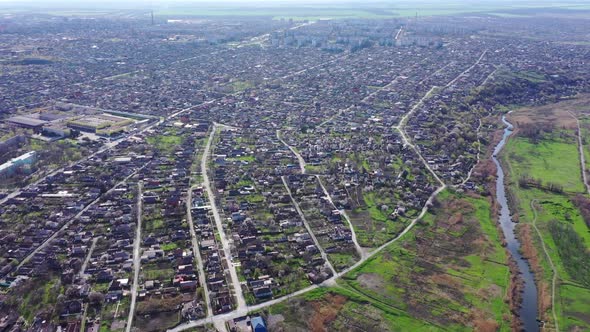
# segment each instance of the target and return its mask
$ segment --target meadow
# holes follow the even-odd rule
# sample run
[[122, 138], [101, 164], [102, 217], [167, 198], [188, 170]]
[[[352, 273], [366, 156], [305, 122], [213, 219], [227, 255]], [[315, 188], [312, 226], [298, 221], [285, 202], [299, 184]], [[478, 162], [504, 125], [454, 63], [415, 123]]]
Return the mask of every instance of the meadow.
[[[510, 194], [511, 208], [518, 222], [521, 236], [532, 229], [531, 225], [535, 220], [541, 236], [531, 231], [538, 263], [532, 263], [537, 275], [537, 282], [546, 286], [550, 293], [553, 271], [548, 259], [542, 249], [542, 243], [546, 246], [548, 254], [555, 267], [557, 274], [555, 301], [555, 308], [560, 330], [590, 329], [590, 318], [587, 314], [590, 309], [590, 288], [584, 284], [584, 277], [579, 275], [580, 263], [587, 259], [587, 252], [590, 245], [590, 231], [580, 212], [571, 201], [574, 193], [584, 193], [577, 145], [574, 140], [555, 140], [561, 130], [557, 130], [551, 135], [547, 135], [534, 145], [528, 138], [518, 136], [510, 138], [501, 156], [507, 170], [507, 183]], [[566, 192], [561, 194], [534, 188], [521, 188], [517, 180], [525, 173], [546, 182], [554, 182], [563, 185]], [[551, 321], [551, 306], [544, 313]], [[531, 204], [534, 201], [537, 218]], [[583, 251], [578, 249], [585, 246], [586, 258]], [[581, 255], [572, 255], [573, 250]], [[565, 236], [571, 240], [564, 241]], [[570, 241], [575, 237], [576, 241]]]
[[517, 180], [522, 176], [526, 176], [541, 180], [543, 184], [552, 183], [558, 184], [562, 186], [566, 192], [574, 192], [579, 193], [585, 191], [581, 176], [581, 171], [577, 146], [573, 136], [566, 138], [549, 137], [537, 143], [533, 143], [530, 139], [523, 137], [515, 137], [509, 140], [506, 146], [506, 155], [515, 162], [510, 163], [510, 169], [511, 177]]

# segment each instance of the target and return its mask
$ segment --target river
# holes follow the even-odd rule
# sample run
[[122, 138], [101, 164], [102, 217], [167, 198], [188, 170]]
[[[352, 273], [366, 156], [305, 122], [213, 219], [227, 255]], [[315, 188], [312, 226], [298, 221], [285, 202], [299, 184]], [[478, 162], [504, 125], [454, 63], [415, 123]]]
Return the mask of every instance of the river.
[[524, 286], [523, 301], [519, 313], [524, 325], [525, 332], [540, 331], [537, 319], [537, 290], [533, 274], [527, 261], [519, 252], [520, 244], [519, 240], [515, 237], [515, 227], [516, 223], [513, 222], [506, 198], [506, 193], [504, 179], [504, 173], [501, 165], [497, 158], [497, 156], [505, 144], [507, 139], [511, 135], [513, 127], [503, 115], [502, 120], [506, 127], [502, 139], [496, 146], [493, 153], [493, 161], [497, 167], [496, 192], [497, 200], [501, 208], [499, 219], [500, 225], [506, 241], [508, 250], [516, 262], [520, 273], [524, 281]]

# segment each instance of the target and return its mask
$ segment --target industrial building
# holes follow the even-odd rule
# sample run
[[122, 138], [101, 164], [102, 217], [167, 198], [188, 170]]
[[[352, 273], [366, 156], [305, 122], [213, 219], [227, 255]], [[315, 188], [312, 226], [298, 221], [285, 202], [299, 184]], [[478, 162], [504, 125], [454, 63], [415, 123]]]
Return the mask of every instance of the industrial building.
[[5, 178], [9, 177], [14, 174], [18, 170], [22, 170], [26, 172], [30, 170], [30, 166], [36, 161], [37, 157], [37, 151], [30, 151], [18, 157], [12, 159], [4, 164], [0, 165], [0, 178], [4, 179]]
[[8, 118], [4, 121], [11, 126], [32, 129], [36, 131], [40, 131], [47, 122], [40, 119], [27, 116], [16, 116]]

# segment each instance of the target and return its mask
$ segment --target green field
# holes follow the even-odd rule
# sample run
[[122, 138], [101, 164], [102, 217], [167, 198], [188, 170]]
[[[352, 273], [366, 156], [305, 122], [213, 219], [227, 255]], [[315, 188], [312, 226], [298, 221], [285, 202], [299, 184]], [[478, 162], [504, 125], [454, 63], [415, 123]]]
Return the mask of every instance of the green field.
[[[573, 249], [571, 241], [554, 241], [561, 236], [550, 230], [550, 222], [560, 222], [563, 227], [570, 228], [577, 234], [588, 250], [590, 243], [590, 231], [579, 211], [572, 202], [570, 194], [559, 194], [537, 189], [524, 189], [518, 186], [519, 175], [526, 171], [533, 177], [541, 177], [546, 181], [553, 181], [563, 184], [567, 191], [583, 192], [579, 159], [576, 142], [557, 142], [551, 139], [542, 140], [536, 145], [529, 143], [527, 138], [513, 137], [509, 141], [502, 155], [504, 164], [508, 166], [507, 178], [511, 195], [511, 208], [521, 223], [532, 223], [534, 216], [530, 201], [536, 200], [537, 219], [536, 224], [541, 234], [541, 239], [535, 234], [533, 238], [542, 271], [541, 277], [545, 284], [550, 286], [553, 272], [546, 256], [542, 249], [542, 240], [557, 271], [557, 277], [555, 307], [560, 330], [590, 330], [590, 316], [586, 313], [590, 312], [590, 289], [580, 283], [583, 279], [578, 270], [584, 251], [576, 250], [581, 256], [574, 258], [561, 256]], [[545, 314], [551, 319], [551, 307]]]
[[510, 163], [509, 170], [512, 179], [518, 180], [521, 176], [526, 176], [541, 180], [543, 184], [552, 183], [562, 185], [566, 192], [584, 192], [585, 188], [582, 182], [578, 149], [576, 143], [573, 139], [569, 140], [561, 139], [544, 139], [536, 144], [532, 143], [529, 139], [521, 137], [515, 137], [507, 142], [504, 154], [514, 162]]
[[159, 150], [165, 153], [170, 153], [176, 149], [181, 144], [182, 140], [181, 136], [174, 135], [174, 133], [169, 133], [171, 134], [163, 135], [151, 136], [147, 138], [147, 142], [154, 147]]
[[[444, 202], [444, 210], [438, 210], [425, 216], [423, 227], [417, 227], [413, 235], [387, 248], [383, 253], [369, 260], [358, 269], [344, 277], [344, 284], [374, 299], [411, 312], [421, 312], [425, 320], [445, 326], [470, 324], [467, 316], [475, 312], [498, 324], [498, 329], [507, 330], [510, 324], [503, 319], [509, 313], [504, 298], [508, 284], [509, 274], [505, 252], [500, 243], [498, 231], [490, 215], [491, 206], [485, 199], [459, 196], [445, 191], [439, 198]], [[461, 225], [449, 226], [445, 220], [462, 219]], [[440, 249], [424, 252], [423, 242]], [[444, 254], [447, 250], [455, 251], [452, 256]], [[382, 282], [379, 286], [372, 278]], [[457, 319], [447, 319], [442, 317], [454, 317]]]
[[[377, 191], [373, 191], [364, 193], [362, 198], [363, 206], [347, 211], [352, 224], [355, 229], [359, 243], [362, 247], [375, 248], [394, 238], [398, 234], [408, 225], [410, 219], [415, 216], [416, 210], [407, 210], [407, 217], [399, 217], [394, 220], [388, 216], [393, 212], [392, 197], [388, 194], [383, 194]], [[388, 208], [383, 210], [380, 208], [385, 204]]]
[[252, 82], [248, 81], [245, 81], [237, 80], [230, 83], [230, 84], [233, 90], [233, 92], [240, 92], [251, 88], [255, 86], [254, 85]]

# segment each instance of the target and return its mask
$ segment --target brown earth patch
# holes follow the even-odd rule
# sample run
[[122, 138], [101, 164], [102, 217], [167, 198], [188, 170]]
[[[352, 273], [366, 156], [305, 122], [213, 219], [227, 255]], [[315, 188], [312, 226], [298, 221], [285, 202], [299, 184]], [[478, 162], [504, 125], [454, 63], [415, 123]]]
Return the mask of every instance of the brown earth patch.
[[574, 110], [572, 101], [567, 101], [536, 107], [527, 107], [516, 110], [507, 116], [510, 122], [514, 124], [517, 127], [532, 124], [540, 126], [546, 125], [561, 128], [573, 129], [577, 128], [577, 124], [575, 120], [568, 111]]
[[431, 281], [437, 284], [442, 285], [449, 287], [459, 287], [460, 283], [454, 278], [451, 275], [447, 274], [435, 274], [430, 277]]
[[492, 332], [497, 331], [499, 326], [496, 321], [488, 317], [486, 313], [480, 310], [474, 310], [472, 313], [472, 320], [475, 331], [484, 332]]
[[357, 279], [361, 287], [377, 292], [379, 292], [383, 289], [385, 282], [385, 281], [382, 276], [379, 275], [374, 273], [365, 273], [358, 276]]
[[328, 331], [327, 327], [329, 323], [335, 320], [339, 312], [343, 306], [347, 302], [347, 298], [341, 295], [327, 295], [323, 301], [316, 301], [311, 304], [314, 310], [313, 314], [309, 322], [309, 326], [312, 332], [324, 332]]
[[575, 129], [577, 126], [576, 122], [569, 112], [573, 113], [577, 116], [584, 114], [588, 114], [588, 106], [590, 103], [590, 94], [581, 94], [574, 98], [554, 103], [536, 107], [527, 107], [521, 108], [508, 115], [509, 120], [518, 127], [518, 124], [553, 125], [559, 128]]
[[[482, 232], [478, 220], [472, 213], [476, 208], [469, 202], [460, 198], [434, 202], [435, 223], [434, 227], [419, 228], [416, 232], [415, 241], [404, 245], [406, 249], [417, 254], [409, 259], [412, 266], [421, 272], [410, 274], [412, 281], [409, 285], [405, 279], [393, 276], [392, 283], [407, 284], [405, 288], [404, 299], [408, 311], [412, 316], [444, 326], [451, 324], [467, 325], [474, 326], [474, 320], [471, 313], [451, 309], [451, 304], [457, 304], [468, 308], [472, 306], [465, 297], [465, 281], [475, 277], [467, 274], [452, 275], [444, 272], [449, 269], [454, 270], [460, 270], [471, 265], [464, 257], [474, 254], [485, 255], [485, 250], [489, 245], [489, 241]], [[482, 328], [487, 328], [487, 317], [483, 316], [478, 323]], [[401, 276], [405, 275], [402, 271]]]
[[502, 295], [502, 288], [497, 285], [493, 284], [488, 287], [489, 288], [482, 289], [478, 292], [478, 296], [479, 295], [486, 298], [493, 297], [498, 297]]

